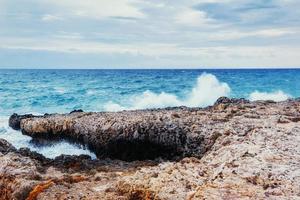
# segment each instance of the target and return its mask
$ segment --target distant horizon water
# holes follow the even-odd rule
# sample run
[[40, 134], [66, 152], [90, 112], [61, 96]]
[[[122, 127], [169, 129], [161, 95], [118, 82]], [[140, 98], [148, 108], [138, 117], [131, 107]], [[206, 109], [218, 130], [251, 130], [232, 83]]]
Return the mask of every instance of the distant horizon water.
[[29, 113], [37, 114], [52, 113], [67, 113], [76, 109], [82, 109], [86, 111], [113, 111], [154, 108], [161, 108], [173, 106], [206, 107], [213, 104], [219, 97], [223, 96], [253, 100], [268, 100], [281, 101], [291, 98], [300, 97], [300, 69], [30, 69], [0, 69], [0, 138], [6, 139], [18, 148], [27, 147], [52, 158], [61, 154], [88, 154], [95, 158], [95, 155], [82, 147], [64, 142], [42, 147], [32, 143], [31, 138], [23, 135], [19, 132], [8, 127], [8, 117], [14, 113], [22, 114]]
[[281, 66], [270, 66], [256, 67], [247, 66], [227, 67], [153, 67], [102, 67], [89, 67], [85, 68], [75, 67], [63, 67], [65, 66], [57, 67], [24, 67], [20, 66], [10, 67], [0, 66], [0, 70], [285, 70], [292, 69], [290, 70], [297, 69], [295, 70], [300, 69], [300, 66], [287, 66], [289, 67]]

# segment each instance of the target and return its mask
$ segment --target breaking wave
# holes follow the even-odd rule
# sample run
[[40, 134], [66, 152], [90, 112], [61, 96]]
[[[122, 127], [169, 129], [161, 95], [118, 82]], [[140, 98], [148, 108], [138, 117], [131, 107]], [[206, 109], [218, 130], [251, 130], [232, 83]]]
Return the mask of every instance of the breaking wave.
[[26, 147], [33, 151], [35, 151], [43, 155], [48, 158], [54, 158], [62, 154], [69, 155], [79, 155], [84, 154], [89, 155], [93, 158], [96, 158], [95, 154], [84, 148], [83, 146], [71, 144], [65, 141], [63, 141], [56, 143], [52, 145], [41, 147], [36, 146], [31, 143], [31, 137], [22, 134], [18, 131], [14, 130], [8, 126], [8, 117], [2, 117], [4, 116], [0, 117], [0, 138], [7, 140], [9, 142], [18, 149], [22, 147]]
[[277, 102], [282, 101], [284, 101], [292, 97], [288, 94], [287, 94], [280, 90], [277, 91], [268, 93], [269, 92], [264, 92], [254, 91], [254, 92], [250, 94], [249, 98], [251, 101], [262, 100], [272, 100]]
[[103, 108], [107, 111], [134, 110], [137, 109], [158, 108], [161, 108], [173, 106], [204, 107], [213, 104], [219, 97], [224, 96], [229, 96], [231, 90], [227, 83], [220, 82], [215, 76], [211, 74], [204, 73], [198, 77], [197, 82], [194, 88], [188, 93], [187, 98], [182, 99], [177, 96], [173, 94], [163, 92], [158, 94], [148, 90], [139, 95], [134, 96], [130, 97], [129, 102], [129, 106], [123, 106], [119, 104], [115, 103], [111, 101], [107, 103]]

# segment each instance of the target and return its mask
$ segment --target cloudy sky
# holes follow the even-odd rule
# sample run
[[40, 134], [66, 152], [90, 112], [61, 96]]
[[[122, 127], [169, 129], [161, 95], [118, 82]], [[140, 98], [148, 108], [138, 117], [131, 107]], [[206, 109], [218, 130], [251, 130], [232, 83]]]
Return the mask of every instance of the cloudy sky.
[[300, 0], [294, 0], [25, 0], [0, 0], [0, 67], [5, 68], [17, 67], [36, 68], [179, 68], [244, 67], [300, 67]]

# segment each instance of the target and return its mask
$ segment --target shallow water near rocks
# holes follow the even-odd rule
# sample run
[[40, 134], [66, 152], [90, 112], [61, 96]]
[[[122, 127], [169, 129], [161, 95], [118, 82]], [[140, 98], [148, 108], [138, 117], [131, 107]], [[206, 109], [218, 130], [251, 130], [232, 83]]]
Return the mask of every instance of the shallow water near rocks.
[[28, 148], [33, 151], [35, 151], [49, 158], [54, 158], [62, 154], [71, 155], [78, 155], [85, 154], [90, 156], [95, 159], [96, 158], [95, 154], [91, 152], [82, 145], [76, 144], [72, 144], [68, 142], [64, 141], [53, 143], [49, 143], [46, 145], [37, 145], [36, 143], [32, 142], [32, 138], [28, 136], [24, 135], [19, 131], [14, 130], [8, 126], [8, 117], [2, 117], [0, 120], [0, 138], [2, 138], [6, 140], [17, 148], [27, 147]]
[[5, 139], [18, 148], [27, 147], [50, 158], [63, 154], [75, 155], [82, 154], [87, 154], [95, 158], [94, 154], [80, 145], [71, 144], [65, 141], [44, 145], [37, 145], [33, 143], [30, 137], [23, 135], [19, 131], [15, 131], [8, 127], [8, 117], [14, 113], [22, 114], [29, 113], [37, 114], [52, 113], [67, 113], [76, 109], [82, 109], [86, 111], [116, 111], [126, 109], [139, 109], [175, 106], [205, 106], [213, 104], [218, 97], [223, 96], [261, 100], [271, 99], [277, 101], [285, 100], [290, 97], [300, 97], [300, 86], [298, 82], [300, 78], [300, 70], [293, 69], [269, 70], [259, 70], [252, 70], [0, 70], [0, 138]]

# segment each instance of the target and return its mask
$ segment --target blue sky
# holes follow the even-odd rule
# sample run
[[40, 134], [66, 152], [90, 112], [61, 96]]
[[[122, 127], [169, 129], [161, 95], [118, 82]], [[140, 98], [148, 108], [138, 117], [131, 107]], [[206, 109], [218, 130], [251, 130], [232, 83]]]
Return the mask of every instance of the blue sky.
[[216, 68], [229, 67], [300, 67], [300, 0], [174, 0], [42, 0], [0, 0], [0, 67], [5, 68], [154, 68]]

